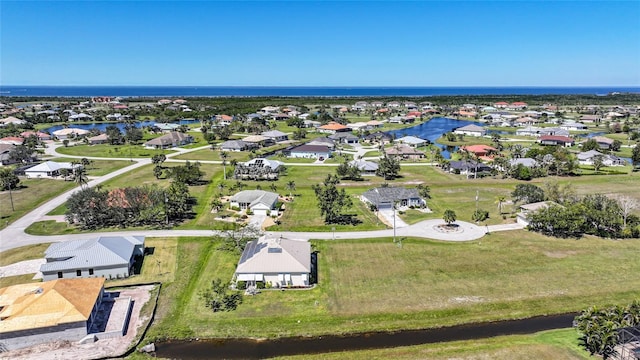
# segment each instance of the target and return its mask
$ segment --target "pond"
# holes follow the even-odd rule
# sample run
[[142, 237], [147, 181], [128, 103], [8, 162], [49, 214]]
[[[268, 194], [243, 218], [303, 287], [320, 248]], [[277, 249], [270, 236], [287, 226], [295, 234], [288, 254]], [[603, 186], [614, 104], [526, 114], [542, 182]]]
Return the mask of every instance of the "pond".
[[[105, 122], [97, 122], [93, 123], [77, 124], [70, 123], [64, 126], [62, 125], [51, 126], [51, 127], [41, 130], [49, 133], [62, 129], [66, 127], [79, 128], [85, 130], [97, 129], [102, 132], [106, 131], [107, 126], [114, 125], [123, 132], [127, 124], [122, 122], [115, 123]], [[139, 128], [148, 126], [152, 126], [156, 124], [156, 121], [138, 121], [133, 123], [134, 126]], [[200, 120], [192, 119], [183, 119], [178, 121], [170, 122], [169, 123], [182, 125], [184, 124], [186, 125], [200, 122]]]
[[436, 140], [444, 134], [452, 131], [457, 128], [468, 125], [474, 124], [480, 126], [486, 126], [483, 123], [477, 122], [458, 120], [442, 117], [435, 117], [428, 121], [412, 127], [397, 130], [389, 131], [388, 134], [393, 135], [397, 138], [405, 136], [414, 136], [428, 140], [442, 149], [441, 155], [448, 160], [450, 157], [450, 153], [457, 151], [457, 147], [447, 146], [435, 143]]
[[198, 341], [172, 341], [156, 344], [156, 355], [161, 358], [184, 359], [257, 359], [300, 354], [312, 354], [332, 352], [407, 346], [441, 342], [478, 339], [504, 335], [527, 334], [547, 330], [571, 327], [576, 314], [562, 314], [550, 316], [542, 316], [525, 319], [461, 325], [434, 329], [365, 333], [342, 336], [333, 335], [314, 337], [295, 337], [264, 340], [244, 339], [218, 339]]

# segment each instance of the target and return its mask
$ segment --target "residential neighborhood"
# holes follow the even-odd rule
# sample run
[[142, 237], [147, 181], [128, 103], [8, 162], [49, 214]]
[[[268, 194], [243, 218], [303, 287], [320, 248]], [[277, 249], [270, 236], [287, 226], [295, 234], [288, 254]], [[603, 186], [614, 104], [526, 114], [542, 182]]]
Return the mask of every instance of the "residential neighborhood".
[[[541, 224], [543, 215], [561, 218], [574, 209], [597, 208], [587, 201], [612, 202], [606, 206], [631, 206], [628, 214], [619, 209], [608, 213], [623, 214], [608, 231], [584, 226], [582, 236], [637, 238], [637, 210], [632, 189], [640, 159], [637, 153], [639, 106], [624, 105], [587, 107], [493, 101], [458, 105], [433, 102], [363, 100], [325, 105], [274, 105], [249, 109], [244, 113], [202, 115], [195, 100], [166, 98], [153, 102], [98, 98], [75, 104], [19, 105], [3, 127], [0, 151], [5, 179], [2, 214], [9, 219], [2, 232], [2, 250], [14, 251], [22, 241], [45, 242], [48, 235], [61, 237], [24, 260], [0, 268], [0, 299], [5, 313], [39, 291], [49, 294], [71, 288], [92, 310], [78, 309], [72, 325], [37, 325], [22, 320], [29, 307], [6, 317], [31, 326], [30, 330], [10, 326], [0, 343], [6, 351], [35, 351], [39, 342], [65, 341], [82, 346], [128, 342], [125, 328], [138, 329], [143, 322], [154, 331], [154, 323], [135, 306], [135, 298], [151, 299], [155, 281], [172, 284], [180, 271], [202, 279], [189, 305], [203, 312], [199, 324], [216, 321], [218, 312], [255, 312], [252, 298], [276, 305], [275, 292], [288, 292], [292, 303], [299, 299], [328, 316], [335, 316], [316, 295], [335, 282], [367, 294], [368, 274], [374, 270], [360, 260], [363, 249], [342, 249], [354, 239], [369, 239], [356, 246], [374, 247], [385, 238], [394, 247], [375, 252], [414, 251], [415, 244], [430, 248], [429, 241], [501, 244], [532, 237], [554, 248], [548, 232], [568, 229]], [[207, 268], [199, 275], [179, 261], [183, 255]], [[517, 195], [519, 185], [545, 194], [542, 198]], [[32, 192], [43, 197], [39, 204], [27, 205], [24, 197]], [[43, 122], [56, 115], [65, 125], [60, 130]], [[131, 292], [112, 292], [111, 285], [132, 284]], [[342, 251], [359, 265], [354, 269], [334, 251]], [[283, 309], [296, 317], [307, 312], [285, 304]], [[387, 257], [370, 254], [378, 267], [387, 266]], [[378, 301], [366, 306], [367, 315], [377, 313]], [[158, 121], [169, 112], [189, 115]], [[408, 307], [416, 306], [409, 295], [400, 301]], [[31, 209], [47, 205], [46, 209], [29, 216]], [[604, 190], [608, 194], [605, 200], [592, 193]], [[424, 283], [423, 296], [435, 296]], [[15, 236], [19, 243], [5, 242], [6, 236]], [[112, 316], [106, 316], [104, 308], [113, 306]], [[521, 290], [533, 299], [537, 293]], [[225, 266], [220, 273], [209, 269]], [[155, 121], [139, 119], [155, 115]], [[86, 286], [84, 280], [97, 282]]]

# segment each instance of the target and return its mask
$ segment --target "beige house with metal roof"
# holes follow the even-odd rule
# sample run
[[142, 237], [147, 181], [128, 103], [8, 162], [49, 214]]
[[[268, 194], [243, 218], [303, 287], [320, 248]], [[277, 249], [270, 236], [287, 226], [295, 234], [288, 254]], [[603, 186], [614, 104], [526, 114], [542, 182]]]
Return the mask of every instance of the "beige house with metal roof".
[[264, 236], [248, 243], [243, 252], [234, 275], [234, 281], [244, 281], [252, 285], [258, 282], [270, 283], [273, 288], [292, 287], [310, 287], [311, 259], [311, 247], [309, 242], [301, 240], [294, 240]]
[[0, 289], [0, 351], [8, 351], [53, 341], [79, 341], [87, 335], [96, 316], [103, 297], [105, 278], [92, 278], [90, 279], [62, 279], [44, 282], [15, 285]]

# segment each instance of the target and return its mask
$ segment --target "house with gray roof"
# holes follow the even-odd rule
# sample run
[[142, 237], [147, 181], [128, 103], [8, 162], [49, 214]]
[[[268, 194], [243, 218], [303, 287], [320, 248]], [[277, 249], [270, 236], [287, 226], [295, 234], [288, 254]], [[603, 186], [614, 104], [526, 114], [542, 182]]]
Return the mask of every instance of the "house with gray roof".
[[26, 177], [31, 178], [48, 178], [52, 179], [57, 177], [61, 175], [62, 169], [66, 169], [72, 171], [76, 168], [80, 168], [83, 166], [80, 164], [73, 164], [69, 162], [59, 162], [47, 161], [29, 168], [24, 171]]
[[144, 143], [145, 148], [154, 149], [165, 149], [185, 145], [193, 142], [194, 139], [191, 135], [180, 132], [174, 131], [170, 132], [157, 138], [148, 141]]
[[324, 160], [331, 156], [331, 151], [329, 147], [325, 145], [314, 145], [304, 144], [286, 151], [287, 155], [292, 158], [314, 158]]
[[287, 141], [289, 136], [285, 133], [281, 131], [277, 130], [269, 130], [271, 131], [266, 131], [261, 133], [262, 136], [272, 139], [275, 142]]
[[329, 147], [330, 149], [334, 149], [335, 147], [335, 141], [327, 137], [318, 137], [306, 143], [308, 145], [321, 145]]
[[363, 202], [374, 205], [379, 210], [393, 209], [394, 205], [399, 206], [410, 206], [421, 207], [427, 204], [425, 200], [421, 198], [416, 188], [392, 187], [381, 187], [369, 190], [362, 194], [360, 198]]
[[144, 255], [144, 236], [102, 236], [97, 238], [80, 240], [76, 240], [54, 243], [45, 251], [45, 257], [46, 263], [42, 264], [40, 270], [42, 272], [44, 281], [65, 278], [78, 278], [103, 277], [108, 279], [125, 278], [132, 274], [135, 261]]
[[350, 167], [351, 166], [356, 166], [360, 171], [361, 175], [367, 175], [371, 176], [375, 175], [377, 170], [379, 166], [378, 163], [361, 159], [357, 159], [349, 162]]
[[256, 149], [259, 147], [256, 143], [251, 143], [240, 140], [229, 140], [224, 142], [219, 145], [220, 150], [225, 151], [233, 151], [238, 152], [247, 150]]
[[328, 136], [328, 138], [336, 142], [348, 144], [354, 144], [359, 142], [359, 137], [356, 136], [351, 133], [345, 132], [338, 132]]
[[245, 190], [237, 193], [230, 199], [230, 207], [239, 209], [242, 211], [247, 211], [249, 210], [256, 215], [273, 215], [277, 214], [276, 205], [278, 201], [279, 195], [275, 193], [261, 190]]
[[602, 161], [602, 165], [607, 166], [624, 166], [628, 163], [623, 159], [614, 155], [600, 153], [599, 151], [595, 150], [588, 150], [590, 151], [582, 152], [577, 154], [577, 159], [579, 164], [593, 166], [595, 157], [601, 157]]
[[236, 282], [243, 281], [251, 285], [261, 282], [275, 288], [296, 287], [307, 287], [311, 285], [310, 279], [311, 267], [311, 247], [309, 242], [301, 240], [293, 240], [280, 237], [276, 238], [266, 235], [247, 243], [238, 263], [234, 276]]
[[519, 165], [522, 165], [528, 168], [532, 168], [537, 167], [538, 163], [535, 159], [531, 158], [515, 158], [510, 160], [509, 159], [509, 164], [513, 167], [515, 167]]
[[470, 124], [456, 129], [452, 132], [455, 134], [460, 134], [472, 136], [477, 136], [477, 137], [486, 135], [486, 130], [482, 127], [474, 124]]

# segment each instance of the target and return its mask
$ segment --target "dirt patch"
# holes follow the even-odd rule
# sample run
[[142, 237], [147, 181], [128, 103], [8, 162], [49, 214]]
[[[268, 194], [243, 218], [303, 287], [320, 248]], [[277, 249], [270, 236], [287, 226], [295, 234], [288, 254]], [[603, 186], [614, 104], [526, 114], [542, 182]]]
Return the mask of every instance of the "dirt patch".
[[94, 343], [88, 344], [79, 344], [75, 342], [63, 341], [46, 343], [27, 348], [4, 353], [0, 353], [0, 359], [40, 359], [44, 360], [59, 359], [92, 359], [123, 354], [128, 350], [139, 331], [142, 331], [142, 325], [146, 323], [148, 319], [146, 316], [141, 316], [140, 312], [143, 306], [149, 301], [151, 292], [154, 287], [153, 285], [146, 285], [133, 288], [127, 288], [119, 291], [121, 297], [130, 296], [134, 302], [130, 320], [126, 335], [118, 338], [100, 340]]
[[547, 257], [554, 258], [559, 258], [557, 259], [565, 258], [569, 256], [577, 255], [578, 253], [577, 251], [573, 251], [569, 250], [567, 251], [562, 251], [548, 252], [544, 252], [544, 253]]

